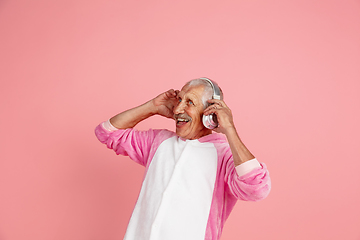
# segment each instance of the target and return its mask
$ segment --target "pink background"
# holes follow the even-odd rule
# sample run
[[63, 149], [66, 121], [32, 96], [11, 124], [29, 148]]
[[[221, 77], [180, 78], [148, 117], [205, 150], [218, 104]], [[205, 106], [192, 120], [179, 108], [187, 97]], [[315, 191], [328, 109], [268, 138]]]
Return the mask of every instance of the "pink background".
[[[215, 79], [225, 91], [225, 100], [232, 109], [239, 134], [256, 157], [267, 164], [271, 174], [273, 187], [268, 199], [256, 203], [239, 201], [225, 226], [222, 240], [243, 239], [301, 240], [332, 239], [360, 240], [360, 127], [360, 4], [359, 0], [295, 1], [233, 0], [217, 1], [194, 0], [172, 1], [89, 1], [81, 0], [41, 1], [1, 0], [0, 5], [0, 114], [0, 240], [121, 240], [140, 189], [143, 168], [124, 157], [118, 156], [97, 141], [93, 132], [96, 125], [123, 110], [140, 104], [171, 88], [179, 88], [190, 79], [205, 76]], [[140, 124], [138, 128], [174, 128], [172, 120], [154, 117]]]

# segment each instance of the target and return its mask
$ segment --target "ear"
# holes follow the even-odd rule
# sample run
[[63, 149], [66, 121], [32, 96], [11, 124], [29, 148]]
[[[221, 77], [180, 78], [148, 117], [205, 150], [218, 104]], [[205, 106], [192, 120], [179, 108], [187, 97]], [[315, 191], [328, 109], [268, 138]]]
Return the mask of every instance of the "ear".
[[212, 104], [207, 101], [209, 100], [206, 100], [206, 104], [204, 106], [204, 112], [205, 110], [206, 109], [212, 105]]

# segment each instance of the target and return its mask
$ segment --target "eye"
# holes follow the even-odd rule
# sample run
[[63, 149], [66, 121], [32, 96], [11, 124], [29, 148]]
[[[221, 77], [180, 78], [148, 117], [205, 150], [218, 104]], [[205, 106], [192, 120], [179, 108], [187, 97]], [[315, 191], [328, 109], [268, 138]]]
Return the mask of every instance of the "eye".
[[193, 101], [189, 100], [189, 104], [192, 105], [194, 105]]
[[178, 100], [180, 102], [183, 100], [179, 97]]

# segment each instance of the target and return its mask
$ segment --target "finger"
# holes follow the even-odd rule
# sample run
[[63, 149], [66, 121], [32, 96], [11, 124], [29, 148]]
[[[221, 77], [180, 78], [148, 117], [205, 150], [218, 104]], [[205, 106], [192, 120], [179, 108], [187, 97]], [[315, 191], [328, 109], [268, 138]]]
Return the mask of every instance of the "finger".
[[215, 103], [211, 105], [206, 109], [213, 110], [219, 110], [224, 108], [222, 105]]
[[203, 114], [206, 115], [213, 114], [211, 113], [217, 114], [219, 110], [216, 106], [212, 105], [210, 106], [206, 109], [204, 110]]
[[174, 89], [172, 89], [168, 90], [166, 93], [165, 91], [166, 96], [170, 98], [174, 97], [178, 96], [177, 95]]
[[218, 133], [221, 133], [220, 126], [219, 124], [216, 128], [212, 129], [214, 131]]
[[221, 105], [217, 103], [213, 103], [206, 108], [207, 109], [218, 109], [222, 108], [222, 105]]
[[175, 90], [174, 89], [170, 89], [168, 92], [172, 95], [175, 95]]
[[221, 106], [227, 107], [227, 106], [223, 100], [214, 99], [210, 99], [207, 101], [211, 104], [217, 104]]

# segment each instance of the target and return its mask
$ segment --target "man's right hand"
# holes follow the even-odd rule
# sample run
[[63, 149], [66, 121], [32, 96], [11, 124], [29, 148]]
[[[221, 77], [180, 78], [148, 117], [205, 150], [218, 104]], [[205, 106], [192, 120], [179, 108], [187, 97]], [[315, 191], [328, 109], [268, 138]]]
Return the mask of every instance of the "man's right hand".
[[158, 114], [165, 117], [169, 118], [173, 118], [173, 109], [177, 104], [178, 100], [177, 95], [179, 91], [171, 89], [159, 95], [155, 98], [139, 106], [125, 111], [118, 114], [110, 119], [110, 123], [115, 127], [119, 129], [123, 129], [132, 128], [138, 123], [143, 120], [155, 114]]
[[178, 104], [178, 100], [177, 96], [179, 92], [179, 90], [178, 90], [171, 89], [157, 96], [156, 98], [152, 99], [152, 104], [154, 105], [156, 113], [162, 116], [169, 118], [173, 118], [173, 108]]

